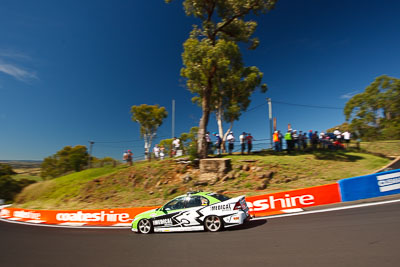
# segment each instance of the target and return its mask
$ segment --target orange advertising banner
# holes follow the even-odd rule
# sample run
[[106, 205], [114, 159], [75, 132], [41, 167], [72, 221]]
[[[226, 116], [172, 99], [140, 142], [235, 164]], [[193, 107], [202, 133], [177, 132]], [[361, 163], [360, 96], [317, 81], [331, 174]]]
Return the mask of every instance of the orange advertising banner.
[[140, 207], [138, 208], [112, 209], [84, 210], [32, 210], [13, 208], [5, 208], [1, 210], [1, 217], [9, 220], [22, 221], [34, 223], [42, 223], [64, 225], [97, 225], [114, 226], [123, 225], [125, 226], [130, 224], [135, 216], [140, 213], [149, 210], [157, 208], [158, 207]]
[[[12, 208], [3, 208], [0, 213], [0, 217], [9, 220], [20, 221], [32, 223], [41, 223], [63, 225], [81, 226], [85, 225], [92, 226], [129, 226], [135, 216], [140, 213], [149, 210], [157, 208], [158, 207], [139, 207], [135, 208], [115, 209], [79, 210], [35, 210]], [[336, 203], [341, 201], [339, 190], [339, 185], [337, 183], [320, 186], [257, 196], [246, 197], [246, 201], [251, 215], [258, 217], [285, 213], [300, 208]]]
[[250, 210], [250, 214], [254, 216], [263, 216], [284, 213], [285, 210], [289, 210], [314, 206], [337, 203], [341, 201], [339, 186], [336, 182], [335, 184], [331, 184], [296, 190], [282, 192], [257, 196], [245, 197]]

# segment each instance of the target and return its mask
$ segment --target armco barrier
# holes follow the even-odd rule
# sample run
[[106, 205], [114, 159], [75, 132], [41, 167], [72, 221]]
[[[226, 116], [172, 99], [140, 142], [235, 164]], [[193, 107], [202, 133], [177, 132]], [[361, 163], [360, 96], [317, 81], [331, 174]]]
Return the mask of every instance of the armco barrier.
[[400, 169], [395, 170], [379, 173], [357, 177], [340, 180], [339, 182], [342, 201], [352, 201], [362, 199], [377, 197], [395, 194], [400, 194]]
[[250, 209], [251, 214], [257, 217], [290, 212], [290, 210], [313, 206], [337, 203], [341, 201], [338, 184], [331, 184], [325, 185], [302, 189], [276, 193], [256, 196], [246, 197], [246, 201]]

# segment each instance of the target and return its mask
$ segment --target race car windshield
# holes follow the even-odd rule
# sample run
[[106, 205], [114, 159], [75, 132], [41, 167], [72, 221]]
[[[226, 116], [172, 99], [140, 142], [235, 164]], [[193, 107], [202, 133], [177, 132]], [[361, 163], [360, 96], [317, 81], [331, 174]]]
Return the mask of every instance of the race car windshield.
[[164, 205], [163, 209], [167, 211], [172, 210], [183, 209], [184, 207], [185, 198], [183, 197], [175, 199], [174, 199], [169, 202], [165, 205]]
[[224, 195], [213, 193], [209, 194], [208, 195], [217, 199], [222, 202], [230, 199], [230, 198]]

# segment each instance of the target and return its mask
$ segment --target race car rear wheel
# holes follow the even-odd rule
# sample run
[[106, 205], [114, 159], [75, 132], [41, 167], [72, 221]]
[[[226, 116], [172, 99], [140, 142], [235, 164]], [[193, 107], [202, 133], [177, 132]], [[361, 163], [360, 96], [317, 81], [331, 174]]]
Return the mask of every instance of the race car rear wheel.
[[204, 225], [206, 230], [212, 232], [216, 232], [222, 229], [223, 228], [223, 224], [222, 219], [215, 215], [207, 216], [204, 222]]
[[143, 234], [148, 234], [152, 232], [153, 231], [153, 227], [151, 221], [147, 219], [143, 219], [139, 221], [138, 226], [138, 231]]

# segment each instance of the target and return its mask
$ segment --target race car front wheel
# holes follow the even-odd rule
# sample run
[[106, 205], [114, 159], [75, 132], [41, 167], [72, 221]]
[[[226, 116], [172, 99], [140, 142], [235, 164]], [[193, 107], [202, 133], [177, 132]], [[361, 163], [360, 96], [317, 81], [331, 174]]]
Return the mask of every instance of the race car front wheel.
[[143, 219], [139, 221], [138, 226], [138, 231], [143, 234], [147, 234], [152, 232], [153, 228], [151, 221], [147, 219]]
[[223, 228], [223, 224], [221, 218], [217, 217], [219, 216], [212, 215], [205, 218], [204, 225], [206, 230], [212, 232], [216, 232], [222, 229]]

